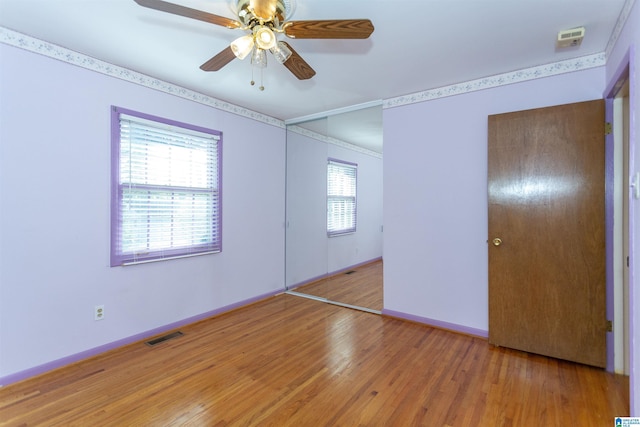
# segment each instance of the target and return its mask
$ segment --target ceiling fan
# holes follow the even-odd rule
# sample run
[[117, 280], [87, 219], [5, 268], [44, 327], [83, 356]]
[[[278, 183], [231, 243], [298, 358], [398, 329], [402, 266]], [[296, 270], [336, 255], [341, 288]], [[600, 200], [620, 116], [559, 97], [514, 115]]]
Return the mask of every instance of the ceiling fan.
[[235, 0], [237, 20], [232, 19], [199, 10], [160, 0], [134, 0], [138, 5], [156, 10], [199, 20], [233, 29], [245, 30], [247, 34], [234, 40], [230, 45], [200, 66], [203, 71], [218, 71], [234, 59], [243, 59], [250, 54], [252, 65], [261, 68], [266, 67], [266, 50], [270, 52], [277, 61], [281, 63], [300, 80], [309, 79], [317, 73], [287, 42], [277, 40], [277, 34], [282, 33], [292, 39], [367, 39], [374, 30], [372, 22], [367, 19], [315, 20], [287, 21], [293, 11], [294, 3], [290, 0]]

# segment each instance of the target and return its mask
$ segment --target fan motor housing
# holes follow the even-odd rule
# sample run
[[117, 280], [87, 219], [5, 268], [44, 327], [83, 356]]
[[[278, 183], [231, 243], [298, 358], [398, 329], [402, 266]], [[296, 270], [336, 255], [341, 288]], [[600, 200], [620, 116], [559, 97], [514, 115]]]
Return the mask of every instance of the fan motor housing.
[[283, 23], [287, 15], [285, 3], [283, 0], [276, 0], [271, 3], [273, 7], [268, 10], [253, 10], [251, 6], [251, 0], [237, 0], [237, 14], [240, 21], [246, 26], [251, 27], [261, 21], [264, 23], [272, 22], [274, 27], [279, 27], [281, 23]]

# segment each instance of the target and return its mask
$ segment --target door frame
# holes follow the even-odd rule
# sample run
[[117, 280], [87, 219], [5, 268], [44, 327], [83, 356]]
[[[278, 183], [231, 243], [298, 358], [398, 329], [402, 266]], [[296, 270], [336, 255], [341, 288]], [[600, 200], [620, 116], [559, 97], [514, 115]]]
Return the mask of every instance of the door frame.
[[[606, 261], [607, 319], [614, 319], [617, 310], [622, 310], [615, 303], [614, 295], [615, 291], [614, 274], [614, 260], [613, 256], [614, 244], [622, 245], [614, 237], [614, 181], [615, 177], [614, 164], [614, 136], [613, 132], [606, 136], [605, 156], [606, 160], [605, 178], [606, 216]], [[614, 123], [614, 100], [625, 82], [629, 81], [629, 117], [633, 118], [635, 114], [635, 50], [633, 46], [626, 53], [604, 91], [605, 105], [605, 117], [607, 122]], [[634, 293], [635, 273], [634, 265], [632, 261], [629, 266], [629, 300], [622, 303], [627, 305], [630, 320], [625, 332], [630, 338], [634, 337], [634, 323], [635, 314]], [[615, 372], [615, 351], [624, 345], [610, 332], [607, 336], [607, 371]], [[634, 160], [636, 148], [635, 143], [636, 138], [635, 130], [631, 120], [624, 126], [628, 126], [629, 138], [629, 157], [622, 160], [629, 162], [629, 173], [638, 170]], [[629, 218], [629, 258], [633, 261], [635, 252], [633, 235], [635, 230], [634, 211], [634, 203], [629, 203], [627, 214]], [[628, 356], [630, 369], [630, 400], [633, 406], [634, 399], [635, 375], [634, 365], [636, 357], [633, 345], [630, 345]], [[625, 193], [629, 190], [623, 188], [623, 198]]]
[[[489, 343], [605, 368], [607, 363], [606, 331], [605, 172], [605, 101], [601, 98], [592, 100], [488, 116], [488, 137], [489, 239], [497, 240], [496, 246], [501, 244], [502, 233], [506, 231], [511, 237], [505, 241], [509, 247], [489, 249]], [[548, 264], [550, 268], [535, 268], [539, 263]]]
[[[623, 283], [616, 278], [615, 270], [619, 261], [614, 254], [622, 245], [616, 232], [616, 222], [623, 213], [619, 211], [623, 208], [622, 199], [618, 201], [615, 196], [615, 185], [616, 177], [621, 171], [624, 162], [629, 162], [629, 153], [623, 153], [622, 163], [618, 164], [616, 160], [616, 144], [620, 144], [619, 135], [616, 135], [618, 115], [615, 100], [624, 84], [628, 82], [629, 76], [629, 63], [625, 62], [614, 79], [613, 84], [605, 93], [605, 121], [613, 126], [613, 130], [606, 135], [605, 142], [605, 184], [606, 212], [605, 216], [606, 230], [606, 271], [607, 293], [607, 319], [614, 322], [614, 332], [607, 334], [607, 372], [620, 372], [621, 368], [616, 361], [618, 352], [624, 347], [621, 341], [621, 335], [617, 333], [618, 328], [622, 328], [624, 334], [629, 334], [629, 325], [618, 325], [614, 319], [619, 319], [621, 311], [625, 310], [624, 306], [628, 301], [622, 301], [615, 296], [620, 293]], [[628, 189], [621, 188], [623, 198], [628, 197]], [[628, 358], [629, 354], [623, 357]], [[628, 126], [628, 122], [623, 125]]]

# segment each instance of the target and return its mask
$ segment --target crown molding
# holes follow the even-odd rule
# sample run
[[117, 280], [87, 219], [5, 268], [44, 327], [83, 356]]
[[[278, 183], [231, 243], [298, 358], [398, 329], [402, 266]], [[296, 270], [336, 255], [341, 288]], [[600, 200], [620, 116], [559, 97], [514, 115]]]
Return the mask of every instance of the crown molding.
[[296, 125], [288, 125], [287, 130], [322, 142], [334, 145], [357, 152], [377, 158], [383, 158], [383, 154], [364, 148], [360, 147], [338, 139], [320, 134], [301, 127]]
[[6, 44], [68, 63], [115, 78], [143, 86], [234, 114], [281, 128], [285, 128], [284, 121], [190, 90], [119, 66], [114, 65], [32, 37], [0, 26], [0, 43]]
[[[0, 43], [10, 45], [116, 78], [186, 99], [224, 111], [281, 128], [285, 128], [285, 121], [239, 106], [130, 70], [117, 66], [0, 26]], [[606, 52], [590, 55], [487, 77], [383, 100], [381, 105], [384, 109], [477, 91], [551, 76], [599, 67], [606, 64]], [[621, 31], [636, 0], [627, 0], [606, 49], [611, 50]]]
[[445, 97], [468, 93], [526, 81], [593, 68], [604, 66], [606, 62], [605, 53], [600, 53], [591, 55], [520, 70], [442, 87], [383, 100], [383, 108], [391, 108], [409, 104], [418, 103]]
[[325, 118], [336, 115], [357, 111], [368, 108], [376, 107], [382, 105], [382, 100], [376, 100], [374, 101], [368, 102], [330, 110], [308, 115], [285, 120], [285, 125], [292, 125], [308, 121]]
[[[0, 43], [6, 44], [55, 59], [93, 71], [183, 98], [227, 112], [282, 128], [286, 127], [284, 121], [223, 101], [144, 75], [70, 50], [5, 28], [0, 26]], [[297, 126], [289, 126], [289, 128], [301, 134], [323, 142], [328, 143], [375, 157], [382, 158], [380, 153], [365, 149], [334, 138], [324, 136]]]
[[627, 21], [636, 0], [626, 0], [604, 52], [539, 66], [520, 70], [447, 86], [387, 99], [383, 101], [383, 108], [389, 108], [452, 96], [510, 84], [593, 68], [606, 65], [606, 60], [610, 55]]
[[605, 50], [606, 56], [608, 59], [614, 47], [618, 40], [623, 28], [627, 21], [636, 0], [626, 0], [615, 26], [609, 39], [607, 46]]

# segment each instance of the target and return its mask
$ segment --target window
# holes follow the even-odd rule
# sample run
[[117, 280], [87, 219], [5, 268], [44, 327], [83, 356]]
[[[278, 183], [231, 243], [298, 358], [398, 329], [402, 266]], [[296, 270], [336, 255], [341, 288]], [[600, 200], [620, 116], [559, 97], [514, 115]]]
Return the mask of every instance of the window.
[[155, 117], [112, 106], [112, 195], [111, 266], [221, 251], [221, 133], [215, 131]]
[[357, 165], [355, 164], [332, 159], [329, 158], [327, 172], [327, 233], [329, 237], [333, 236], [356, 232], [356, 193]]

